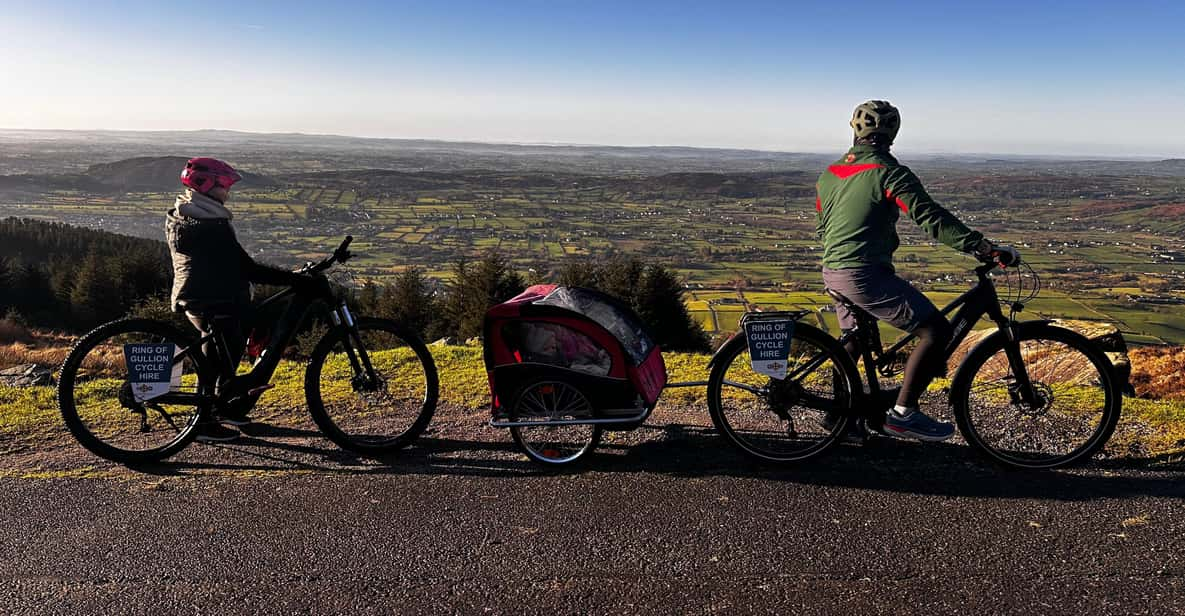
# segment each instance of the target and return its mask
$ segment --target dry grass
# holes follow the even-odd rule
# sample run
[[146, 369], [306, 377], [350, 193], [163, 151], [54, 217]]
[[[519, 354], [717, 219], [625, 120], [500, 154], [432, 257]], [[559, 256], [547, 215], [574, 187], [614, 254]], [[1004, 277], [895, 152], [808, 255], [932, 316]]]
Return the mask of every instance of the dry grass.
[[28, 334], [26, 338], [18, 340], [7, 340], [0, 337], [0, 369], [31, 363], [53, 367], [59, 366], [68, 354], [74, 338], [58, 334], [52, 334], [44, 332], [30, 332], [26, 330]]
[[1185, 400], [1185, 347], [1147, 347], [1132, 350], [1129, 354], [1133, 368], [1131, 382], [1141, 398], [1172, 400]]
[[[75, 338], [67, 335], [34, 330], [29, 332], [29, 337], [25, 340], [0, 343], [0, 369], [27, 364], [36, 364], [55, 369], [59, 367], [71, 350]], [[87, 357], [85, 366], [88, 371], [103, 376], [115, 376], [119, 370], [124, 370], [122, 350], [113, 346], [108, 349], [98, 349]]]

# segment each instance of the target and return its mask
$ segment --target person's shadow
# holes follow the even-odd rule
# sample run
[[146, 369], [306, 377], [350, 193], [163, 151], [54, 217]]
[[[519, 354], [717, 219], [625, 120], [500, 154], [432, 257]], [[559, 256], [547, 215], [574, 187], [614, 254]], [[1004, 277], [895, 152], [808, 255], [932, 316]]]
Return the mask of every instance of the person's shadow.
[[508, 439], [488, 441], [462, 440], [435, 435], [431, 429], [405, 450], [373, 460], [339, 449], [314, 430], [257, 425], [245, 427], [244, 436], [232, 444], [214, 446], [216, 454], [135, 467], [138, 471], [160, 475], [186, 475], [211, 470], [234, 471], [301, 470], [325, 474], [380, 475], [430, 474], [477, 477], [561, 475], [577, 479], [582, 473], [641, 473], [693, 478], [739, 478], [853, 489], [985, 498], [993, 497], [1070, 500], [1151, 496], [1185, 499], [1185, 456], [1165, 456], [1143, 460], [1094, 460], [1079, 468], [1050, 471], [1018, 471], [997, 467], [963, 444], [911, 442], [876, 436], [863, 445], [842, 445], [814, 460], [789, 466], [775, 466], [751, 460], [709, 427], [670, 424], [642, 426], [643, 440], [609, 438], [597, 451], [571, 464], [552, 468], [530, 463]]

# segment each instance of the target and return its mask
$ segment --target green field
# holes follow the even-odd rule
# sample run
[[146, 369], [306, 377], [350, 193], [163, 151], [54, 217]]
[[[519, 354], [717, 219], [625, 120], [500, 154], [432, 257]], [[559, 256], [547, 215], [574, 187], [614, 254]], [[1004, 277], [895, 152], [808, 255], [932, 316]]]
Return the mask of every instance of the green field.
[[[443, 181], [440, 186], [402, 187], [397, 183], [373, 187], [351, 177], [296, 180], [290, 188], [240, 191], [232, 202], [238, 235], [254, 255], [277, 264], [295, 265], [330, 251], [346, 233], [356, 237], [357, 274], [379, 282], [413, 264], [446, 277], [453, 263], [491, 249], [502, 252], [521, 271], [532, 269], [545, 278], [569, 259], [600, 259], [612, 253], [628, 253], [671, 266], [683, 276], [689, 288], [688, 306], [709, 331], [732, 330], [743, 307], [816, 309], [825, 305], [818, 268], [820, 247], [815, 235], [812, 176], [788, 174], [765, 180], [752, 195], [732, 197], [714, 189], [698, 189], [691, 179], [649, 185], [636, 178], [574, 178], [572, 182], [532, 184], [517, 176]], [[1041, 276], [1044, 288], [1025, 316], [1069, 317], [1117, 322], [1133, 341], [1185, 343], [1185, 307], [1137, 303], [1138, 296], [1185, 300], [1185, 241], [1163, 224], [1128, 225], [1125, 211], [1167, 211], [1185, 190], [1182, 179], [1093, 178], [1089, 200], [1080, 177], [977, 176], [936, 174], [931, 192], [974, 225], [983, 225], [991, 237], [1016, 245]], [[60, 190], [5, 205], [6, 213], [79, 224], [132, 235], [161, 237], [161, 217], [174, 199], [169, 193], [126, 193], [113, 197]], [[927, 239], [910, 223], [899, 224], [903, 244], [897, 256], [898, 269], [941, 305], [969, 286], [973, 261]]]

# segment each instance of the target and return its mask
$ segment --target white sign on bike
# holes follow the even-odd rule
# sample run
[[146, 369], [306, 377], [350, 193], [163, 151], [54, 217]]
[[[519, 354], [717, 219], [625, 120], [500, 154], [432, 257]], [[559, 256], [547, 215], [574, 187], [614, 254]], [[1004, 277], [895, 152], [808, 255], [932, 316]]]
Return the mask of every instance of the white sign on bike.
[[787, 364], [794, 325], [794, 320], [746, 321], [744, 328], [750, 355], [751, 367], [755, 372], [780, 380], [786, 377], [788, 368]]
[[124, 344], [124, 354], [128, 377], [135, 400], [141, 402], [153, 399], [169, 392], [172, 388], [180, 385], [182, 373], [182, 362], [173, 363], [177, 352], [176, 344]]

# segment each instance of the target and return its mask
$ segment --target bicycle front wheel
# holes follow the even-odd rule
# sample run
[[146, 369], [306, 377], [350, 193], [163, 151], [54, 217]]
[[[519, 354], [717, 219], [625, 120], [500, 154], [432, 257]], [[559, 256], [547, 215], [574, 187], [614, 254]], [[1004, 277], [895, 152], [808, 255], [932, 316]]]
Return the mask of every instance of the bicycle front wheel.
[[[344, 328], [333, 328], [315, 347], [306, 370], [305, 389], [311, 415], [326, 437], [344, 449], [368, 455], [386, 454], [407, 446], [427, 428], [436, 408], [439, 392], [438, 374], [432, 356], [421, 339], [394, 321], [382, 319], [364, 318], [357, 321], [357, 339]], [[370, 376], [362, 363], [359, 342], [374, 371], [374, 379]]]
[[[194, 337], [183, 334], [169, 324], [145, 319], [126, 319], [105, 324], [86, 334], [77, 342], [60, 369], [58, 401], [65, 424], [80, 444], [97, 455], [116, 462], [129, 464], [159, 461], [181, 450], [193, 440], [203, 401], [212, 394], [213, 380], [206, 377], [205, 362]], [[144, 379], [146, 369], [154, 370], [150, 379]], [[154, 388], [146, 380], [162, 383]], [[135, 369], [140, 376], [130, 374]]]
[[1042, 323], [1025, 323], [1017, 326], [1017, 341], [1011, 351], [1004, 335], [994, 335], [971, 352], [963, 362], [951, 386], [951, 401], [959, 428], [968, 444], [1000, 464], [1016, 468], [1045, 469], [1065, 466], [1086, 460], [1104, 446], [1114, 430], [1121, 412], [1122, 396], [1111, 362], [1097, 346], [1076, 332]]
[[821, 454], [836, 444], [845, 433], [853, 416], [854, 401], [861, 390], [854, 364], [846, 352], [832, 337], [810, 325], [799, 323], [795, 325], [788, 362], [787, 378], [781, 380], [762, 375], [753, 370], [745, 335], [737, 335], [722, 348], [714, 359], [707, 391], [710, 415], [717, 430], [748, 455], [767, 462], [788, 463], [806, 460]]

